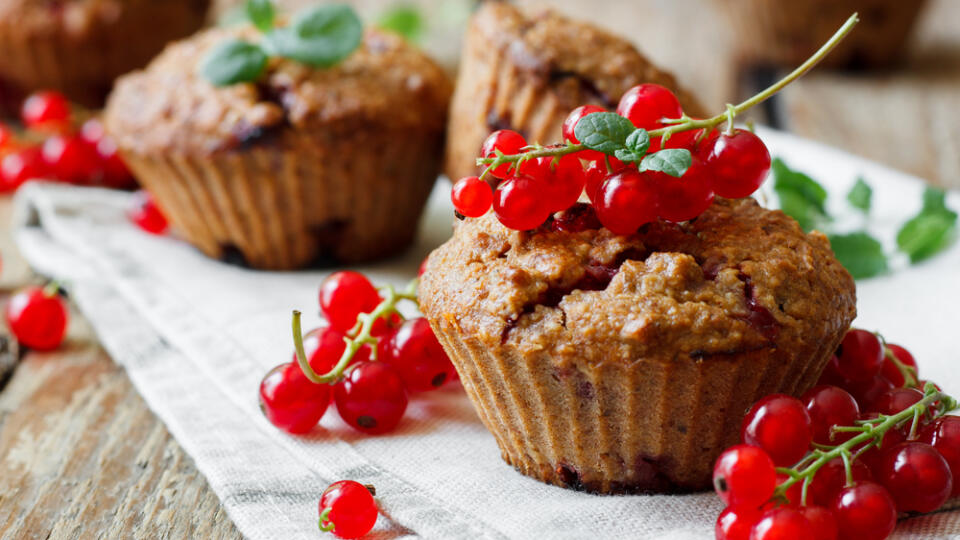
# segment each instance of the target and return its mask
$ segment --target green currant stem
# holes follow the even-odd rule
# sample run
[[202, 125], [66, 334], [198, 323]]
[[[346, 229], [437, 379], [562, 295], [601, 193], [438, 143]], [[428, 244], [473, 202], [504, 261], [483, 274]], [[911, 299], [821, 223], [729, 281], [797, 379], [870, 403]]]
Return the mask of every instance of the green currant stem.
[[48, 298], [52, 298], [58, 295], [62, 287], [60, 283], [56, 280], [52, 280], [44, 286], [42, 290], [44, 296]]
[[331, 511], [331, 507], [326, 507], [320, 515], [319, 520], [319, 529], [324, 532], [333, 532], [335, 528], [335, 524], [331, 522], [327, 522]]
[[[663, 119], [662, 122], [670, 125], [647, 132], [651, 139], [662, 137], [664, 143], [673, 135], [680, 132], [707, 128], [711, 129], [724, 122], [728, 122], [730, 129], [736, 116], [768, 99], [788, 85], [808, 72], [832, 51], [849, 33], [859, 21], [858, 13], [854, 13], [821, 48], [803, 63], [783, 78], [759, 93], [737, 105], [727, 105], [724, 112], [706, 119], [694, 119], [684, 114], [680, 119]], [[518, 167], [523, 161], [541, 157], [559, 157], [587, 149], [586, 145], [567, 142], [566, 145], [547, 147], [541, 147], [529, 152], [517, 154], [502, 154], [498, 150], [494, 157], [481, 157], [476, 160], [477, 166], [486, 166], [479, 178], [484, 179], [490, 170], [508, 163], [514, 164]]]
[[911, 366], [905, 364], [898, 359], [889, 348], [884, 347], [885, 353], [885, 357], [891, 361], [896, 367], [904, 378], [903, 387], [916, 388], [918, 384], [916, 369]]
[[[843, 459], [848, 486], [853, 483], [851, 463], [865, 450], [879, 445], [888, 430], [920, 415], [928, 410], [928, 406], [936, 402], [940, 402], [936, 408], [938, 416], [957, 408], [957, 400], [939, 391], [931, 384], [925, 388], [925, 395], [920, 401], [893, 415], [883, 415], [857, 426], [834, 426], [832, 432], [861, 432], [855, 436], [839, 445], [828, 447], [819, 446], [801, 460], [792, 468], [777, 468], [777, 472], [786, 475], [787, 479], [778, 485], [771, 499], [785, 500], [788, 489], [801, 480], [807, 484], [821, 467], [829, 461], [838, 457]], [[861, 445], [865, 445], [855, 454], [851, 454], [852, 450]], [[805, 488], [801, 496], [801, 503], [805, 504]]]
[[371, 335], [374, 324], [378, 319], [384, 318], [398, 312], [396, 305], [400, 300], [408, 300], [417, 303], [417, 297], [416, 292], [418, 280], [414, 278], [403, 291], [396, 291], [394, 287], [390, 285], [379, 288], [384, 298], [372, 312], [358, 315], [357, 324], [344, 339], [346, 346], [337, 363], [331, 370], [322, 375], [316, 373], [310, 365], [304, 347], [301, 323], [301, 312], [293, 310], [292, 326], [297, 362], [307, 379], [317, 384], [329, 384], [339, 380], [355, 355], [364, 345], [371, 345], [373, 359], [376, 359], [377, 339]]

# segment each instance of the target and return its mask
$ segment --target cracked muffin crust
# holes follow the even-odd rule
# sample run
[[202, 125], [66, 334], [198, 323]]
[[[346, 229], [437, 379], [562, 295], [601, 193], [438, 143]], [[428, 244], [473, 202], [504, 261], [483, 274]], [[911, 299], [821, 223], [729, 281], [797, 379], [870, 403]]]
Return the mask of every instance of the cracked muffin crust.
[[654, 222], [632, 236], [618, 236], [599, 228], [567, 233], [549, 223], [533, 233], [505, 229], [492, 214], [459, 223], [452, 239], [431, 254], [420, 287], [421, 307], [460, 372], [465, 387], [484, 422], [497, 439], [505, 459], [526, 474], [554, 484], [600, 492], [686, 491], [708, 487], [713, 460], [725, 446], [735, 443], [744, 412], [758, 397], [779, 391], [798, 395], [813, 385], [855, 315], [855, 290], [852, 278], [835, 259], [826, 238], [819, 233], [804, 234], [793, 220], [778, 211], [763, 210], [752, 199], [718, 200], [700, 218], [683, 224]]
[[[328, 69], [315, 69], [288, 59], [272, 58], [260, 81], [217, 88], [198, 73], [198, 66], [210, 49], [232, 37], [257, 39], [251, 27], [210, 29], [169, 47], [144, 70], [121, 77], [108, 102], [104, 122], [130, 166], [187, 240], [212, 257], [227, 258], [261, 269], [295, 269], [324, 259], [350, 263], [385, 257], [404, 249], [412, 241], [423, 206], [438, 173], [451, 86], [443, 70], [416, 48], [390, 34], [367, 30], [362, 45], [341, 63]], [[377, 149], [377, 158], [359, 157], [360, 149]]]
[[627, 41], [591, 25], [569, 19], [546, 9], [523, 11], [505, 2], [484, 2], [472, 17], [467, 32], [449, 123], [450, 138], [446, 151], [444, 171], [451, 179], [476, 174], [475, 157], [483, 141], [491, 132], [500, 129], [513, 129], [524, 135], [527, 140], [547, 144], [562, 141], [561, 124], [571, 109], [584, 104], [595, 104], [614, 110], [622, 94], [635, 85], [647, 82], [663, 85], [676, 93], [685, 110], [693, 116], [702, 115], [703, 110], [692, 95], [679, 87], [674, 77], [653, 65]]
[[73, 100], [92, 107], [101, 106], [116, 77], [144, 65], [170, 41], [189, 35], [203, 25], [210, 0], [63, 0], [0, 0], [0, 80], [5, 100], [9, 100], [11, 110], [16, 110], [15, 103], [25, 94], [42, 89], [59, 89]]

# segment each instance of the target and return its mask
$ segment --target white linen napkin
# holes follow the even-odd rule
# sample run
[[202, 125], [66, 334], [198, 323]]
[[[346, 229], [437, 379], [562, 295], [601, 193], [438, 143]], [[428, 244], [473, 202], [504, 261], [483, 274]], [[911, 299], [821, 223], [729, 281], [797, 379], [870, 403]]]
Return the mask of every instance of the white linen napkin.
[[[477, 418], [461, 387], [455, 386], [413, 400], [398, 431], [375, 438], [355, 433], [330, 411], [310, 436], [294, 437], [276, 430], [261, 416], [256, 398], [259, 381], [269, 368], [291, 359], [290, 319], [293, 308], [305, 312], [305, 329], [318, 322], [316, 288], [326, 272], [257, 272], [209, 260], [177, 238], [147, 236], [125, 220], [129, 194], [51, 184], [26, 184], [17, 195], [17, 243], [32, 267], [63, 282], [113, 358], [125, 367], [142, 396], [194, 460], [242, 533], [249, 538], [317, 538], [317, 504], [320, 493], [332, 480], [351, 479], [376, 485], [382, 512], [374, 538], [710, 538], [722, 503], [711, 493], [677, 496], [596, 496], [549, 486], [520, 475], [502, 461], [494, 441]], [[923, 376], [939, 382], [947, 392], [960, 393], [956, 338], [960, 317], [960, 244], [916, 267], [895, 259], [892, 274], [858, 283], [859, 326], [877, 330], [914, 351]], [[874, 209], [867, 225], [892, 249], [896, 227], [920, 208], [921, 181], [822, 146], [769, 130], [761, 131], [773, 153], [828, 185], [837, 214], [844, 213], [843, 195], [859, 173], [874, 187]], [[401, 285], [413, 277], [421, 258], [449, 235], [452, 218], [447, 184], [440, 182], [433, 194], [417, 245], [403, 257], [361, 269], [377, 283]], [[896, 537], [941, 538], [960, 534], [960, 512], [952, 511], [911, 519], [899, 524]], [[949, 205], [960, 209], [960, 196], [951, 193]], [[860, 218], [852, 217], [847, 224], [855, 228]]]

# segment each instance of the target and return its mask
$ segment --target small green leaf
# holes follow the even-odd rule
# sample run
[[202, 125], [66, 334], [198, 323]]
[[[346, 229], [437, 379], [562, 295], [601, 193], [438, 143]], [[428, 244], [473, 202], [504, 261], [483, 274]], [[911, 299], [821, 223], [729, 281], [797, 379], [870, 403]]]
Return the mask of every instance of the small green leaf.
[[862, 177], [858, 177], [856, 182], [847, 195], [847, 199], [850, 204], [867, 214], [870, 210], [872, 201], [872, 190]]
[[615, 113], [605, 112], [597, 112], [582, 117], [577, 123], [574, 129], [574, 133], [578, 140], [588, 148], [610, 155], [615, 155], [616, 150], [625, 148], [627, 139], [635, 130], [633, 124], [627, 119]]
[[919, 214], [905, 223], [898, 233], [897, 242], [899, 249], [908, 255], [913, 264], [935, 254], [943, 249], [952, 242], [956, 235], [957, 213], [946, 207], [944, 191], [933, 188], [926, 188], [923, 197], [923, 208]]
[[237, 40], [233, 40], [222, 43], [210, 51], [201, 63], [200, 70], [204, 77], [216, 86], [225, 86], [243, 82], [255, 81], [263, 72], [267, 63], [267, 57], [263, 50], [257, 45]]
[[887, 260], [881, 244], [874, 238], [865, 232], [856, 232], [848, 234], [829, 236], [831, 246], [838, 260], [850, 273], [856, 279], [872, 277], [887, 272]]
[[641, 162], [639, 168], [640, 171], [659, 171], [674, 177], [679, 177], [683, 176], [692, 163], [692, 155], [690, 151], [686, 149], [665, 149], [645, 156]]
[[329, 67], [338, 63], [351, 54], [362, 42], [363, 32], [362, 23], [353, 9], [345, 5], [319, 5], [301, 12], [289, 27], [275, 29], [265, 36], [265, 45], [272, 53], [316, 67]]
[[412, 5], [398, 5], [393, 7], [381, 15], [377, 24], [377, 27], [394, 32], [411, 41], [417, 41], [423, 32], [424, 26], [423, 18], [418, 8]]
[[946, 207], [945, 200], [946, 193], [942, 190], [928, 186], [923, 193], [923, 201], [922, 212], [927, 213], [940, 211], [953, 212]]
[[273, 26], [275, 18], [275, 9], [272, 0], [247, 0], [245, 4], [246, 15], [252, 24], [262, 32], [267, 32], [271, 30]]
[[777, 194], [782, 211], [796, 220], [804, 230], [808, 231], [829, 220], [825, 207], [825, 203], [827, 196], [826, 190], [810, 177], [798, 171], [792, 170], [779, 158], [775, 158], [772, 163], [772, 168], [774, 175], [774, 190]]
[[616, 150], [614, 155], [618, 159], [625, 162], [638, 162], [642, 160], [650, 146], [650, 140], [647, 131], [641, 128], [637, 128], [625, 139], [625, 148]]

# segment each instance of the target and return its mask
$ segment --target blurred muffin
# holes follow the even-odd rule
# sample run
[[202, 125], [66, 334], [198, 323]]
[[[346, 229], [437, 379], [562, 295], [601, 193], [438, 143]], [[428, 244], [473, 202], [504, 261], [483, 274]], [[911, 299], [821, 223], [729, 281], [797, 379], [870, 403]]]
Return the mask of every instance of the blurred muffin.
[[347, 264], [385, 257], [403, 250], [412, 241], [424, 204], [438, 173], [451, 85], [445, 74], [419, 50], [395, 36], [368, 30], [360, 47], [338, 65], [320, 70], [291, 60], [272, 57], [259, 81], [216, 88], [198, 73], [198, 65], [212, 48], [232, 37], [256, 38], [254, 29], [244, 26], [209, 30], [170, 46], [145, 69], [120, 78], [105, 111], [105, 124], [134, 173], [156, 199], [180, 234], [209, 256], [239, 261], [259, 269], [291, 269], [330, 259]]
[[746, 63], [793, 67], [803, 62], [823, 44], [854, 12], [858, 12], [861, 20], [857, 26], [833, 52], [824, 59], [822, 65], [834, 67], [854, 67], [876, 68], [891, 65], [901, 54], [916, 20], [926, 0], [903, 1], [899, 0], [805, 0], [786, 2], [775, 0], [716, 0], [728, 15], [738, 40], [739, 54]]
[[[824, 234], [804, 234], [795, 221], [781, 212], [762, 209], [753, 199], [718, 199], [702, 216], [680, 225], [656, 221], [629, 236], [618, 236], [596, 224], [572, 233], [549, 223], [532, 232], [506, 229], [492, 213], [459, 223], [453, 238], [430, 255], [419, 289], [420, 307], [455, 366], [480, 418], [495, 437], [505, 460], [524, 474], [552, 484], [601, 493], [692, 491], [709, 487], [714, 460], [724, 448], [737, 442], [744, 412], [758, 398], [778, 391], [798, 396], [814, 385], [855, 315], [855, 284], [836, 259]], [[581, 204], [578, 213], [592, 210]]]
[[170, 41], [189, 35], [198, 29], [204, 22], [210, 0], [0, 0], [0, 82], [5, 104], [10, 107], [26, 94], [41, 89], [61, 90], [72, 100], [91, 107], [100, 107], [117, 76], [144, 65]]
[[571, 110], [582, 104], [595, 104], [614, 110], [623, 92], [640, 83], [657, 83], [675, 91], [688, 114], [699, 117], [703, 111], [693, 96], [679, 88], [673, 76], [656, 68], [629, 43], [594, 26], [569, 19], [550, 11], [523, 12], [511, 5], [501, 2], [486, 2], [474, 14], [467, 30], [459, 74], [451, 108], [444, 172], [453, 179], [476, 173], [475, 158], [486, 136], [499, 128], [519, 131], [528, 141], [546, 144], [562, 141], [562, 122]]

